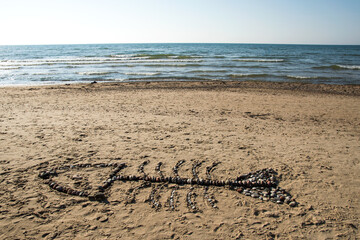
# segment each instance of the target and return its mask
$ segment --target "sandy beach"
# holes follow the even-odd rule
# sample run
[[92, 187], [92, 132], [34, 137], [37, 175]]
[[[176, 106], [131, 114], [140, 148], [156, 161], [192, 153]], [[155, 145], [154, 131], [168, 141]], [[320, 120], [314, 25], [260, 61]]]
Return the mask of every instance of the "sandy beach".
[[[239, 82], [140, 82], [136, 83], [107, 83], [0, 88], [0, 239], [360, 239], [360, 85], [322, 85], [291, 83]], [[279, 186], [289, 192], [299, 202], [296, 207], [264, 201], [241, 194], [226, 187], [209, 187], [208, 193], [216, 202], [217, 208], [213, 208], [204, 197], [204, 186], [194, 186], [198, 211], [194, 212], [187, 205], [186, 198], [190, 189], [189, 185], [160, 184], [139, 188], [141, 182], [115, 182], [105, 193], [107, 201], [91, 201], [87, 198], [70, 195], [53, 190], [37, 175], [42, 171], [61, 166], [91, 163], [125, 163], [129, 166], [120, 171], [125, 174], [138, 174], [139, 165], [145, 161], [150, 163], [143, 167], [145, 172], [155, 176], [157, 163], [162, 162], [163, 175], [173, 175], [173, 167], [181, 160], [186, 161], [179, 170], [179, 176], [191, 178], [193, 164], [200, 161], [199, 176], [206, 178], [206, 167], [219, 162], [211, 176], [218, 180], [234, 179], [240, 175], [270, 167], [278, 173]], [[60, 172], [53, 178], [67, 186], [81, 190], [85, 188], [92, 192], [112, 172], [110, 168], [76, 168]], [[162, 206], [157, 209], [152, 208], [148, 200], [154, 186], [158, 188], [158, 199]], [[174, 189], [177, 194], [176, 208], [172, 211], [166, 202]]]

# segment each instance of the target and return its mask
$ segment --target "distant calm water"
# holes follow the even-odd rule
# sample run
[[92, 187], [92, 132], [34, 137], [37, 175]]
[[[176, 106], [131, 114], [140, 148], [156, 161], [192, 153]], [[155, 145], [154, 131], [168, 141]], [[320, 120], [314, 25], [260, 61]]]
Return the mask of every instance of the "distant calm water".
[[360, 46], [289, 45], [232, 44], [100, 44], [96, 45], [54, 45], [32, 46], [0, 46], [0, 85], [31, 85], [73, 83], [97, 81], [112, 81], [119, 82], [123, 81], [200, 80], [234, 80], [243, 81], [247, 80], [266, 81], [319, 83], [334, 84], [360, 84]]

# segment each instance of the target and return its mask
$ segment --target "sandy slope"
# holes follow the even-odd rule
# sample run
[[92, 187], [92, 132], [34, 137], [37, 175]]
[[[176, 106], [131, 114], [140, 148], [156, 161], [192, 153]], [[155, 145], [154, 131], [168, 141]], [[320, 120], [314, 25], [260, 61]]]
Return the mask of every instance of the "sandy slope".
[[[360, 93], [359, 86], [336, 86], [263, 83], [229, 83], [165, 83], [103, 84], [10, 88], [0, 88], [0, 239], [200, 239], [272, 239], [327, 239], [338, 238], [351, 239], [360, 238], [360, 197]], [[109, 203], [103, 203], [60, 193], [51, 189], [37, 176], [40, 171], [65, 164], [109, 162], [125, 162], [129, 167], [122, 171], [127, 174], [136, 174], [138, 166], [145, 160], [151, 161], [144, 171], [156, 175], [154, 168], [160, 160], [163, 164], [164, 174], [171, 175], [173, 166], [180, 160], [187, 160], [178, 174], [190, 178], [193, 161], [205, 161], [200, 169], [200, 176], [205, 176], [205, 167], [216, 161], [221, 161], [212, 175], [219, 179], [234, 178], [240, 174], [269, 167], [276, 169], [279, 174], [280, 185], [295, 196], [300, 206], [293, 208], [247, 197], [224, 187], [210, 187], [209, 192], [218, 202], [218, 209], [213, 209], [203, 200], [204, 187], [195, 187], [199, 212], [193, 213], [187, 208], [185, 199], [189, 186], [181, 186], [178, 190], [178, 206], [176, 211], [170, 211], [165, 204], [175, 185], [170, 184], [162, 188], [160, 196], [162, 207], [157, 211], [144, 201], [150, 196], [151, 188], [146, 188], [137, 192], [135, 203], [126, 204], [132, 189], [142, 184], [134, 182], [116, 182], [107, 193]], [[56, 179], [74, 187], [88, 186], [93, 187], [105, 179], [110, 170], [89, 168], [61, 173]], [[79, 175], [84, 178], [79, 181], [71, 180], [72, 175]]]

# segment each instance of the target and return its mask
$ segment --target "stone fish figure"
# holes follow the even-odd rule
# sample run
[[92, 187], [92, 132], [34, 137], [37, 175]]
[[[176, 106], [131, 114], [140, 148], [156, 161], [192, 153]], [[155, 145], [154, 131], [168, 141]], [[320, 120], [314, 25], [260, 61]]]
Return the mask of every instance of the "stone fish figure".
[[[127, 167], [126, 163], [104, 163], [67, 165], [40, 172], [38, 176], [51, 188], [59, 192], [71, 195], [87, 198], [92, 201], [102, 201], [106, 199], [106, 190], [110, 188], [117, 181], [125, 181], [139, 182], [143, 183], [136, 189], [139, 190], [157, 183], [161, 185], [153, 187], [148, 200], [153, 208], [160, 209], [161, 205], [159, 198], [160, 191], [165, 187], [165, 184], [174, 184], [178, 187], [172, 189], [171, 195], [168, 200], [168, 205], [171, 210], [175, 210], [176, 206], [175, 196], [177, 196], [176, 191], [179, 186], [190, 185], [190, 190], [186, 198], [187, 204], [189, 209], [194, 212], [199, 211], [195, 201], [197, 195], [193, 191], [194, 187], [199, 186], [204, 186], [204, 197], [213, 208], [217, 208], [216, 201], [208, 192], [209, 187], [226, 187], [227, 189], [236, 191], [246, 196], [257, 198], [262, 201], [270, 201], [279, 204], [287, 204], [291, 207], [297, 206], [297, 203], [290, 194], [278, 186], [277, 174], [275, 170], [267, 168], [246, 174], [241, 175], [234, 179], [220, 180], [212, 179], [211, 174], [213, 170], [219, 163], [213, 163], [213, 165], [206, 168], [207, 179], [199, 178], [197, 169], [203, 162], [195, 162], [192, 168], [193, 178], [181, 178], [178, 173], [180, 166], [186, 162], [182, 159], [173, 167], [173, 176], [165, 176], [161, 170], [162, 162], [158, 163], [155, 169], [159, 176], [151, 176], [144, 172], [144, 168], [150, 161], [143, 162], [138, 168], [139, 175], [126, 175], [118, 173], [123, 169]], [[57, 170], [64, 172], [83, 168], [113, 168], [107, 179], [97, 187], [97, 191], [91, 195], [86, 191], [79, 191], [63, 185], [52, 178], [58, 176]], [[135, 192], [132, 199], [135, 203]]]

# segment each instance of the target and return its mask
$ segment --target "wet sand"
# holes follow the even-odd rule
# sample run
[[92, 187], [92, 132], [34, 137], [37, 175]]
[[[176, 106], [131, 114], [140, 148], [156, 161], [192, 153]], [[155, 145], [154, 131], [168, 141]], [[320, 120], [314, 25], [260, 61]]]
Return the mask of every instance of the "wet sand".
[[[108, 83], [31, 87], [0, 87], [0, 239], [237, 239], [360, 239], [360, 142], [360, 86], [319, 85], [290, 83], [238, 82], [156, 82], [150, 83]], [[186, 196], [190, 187], [186, 185], [177, 189], [176, 211], [171, 211], [166, 203], [176, 184], [164, 185], [159, 192], [160, 209], [155, 209], [147, 202], [153, 187], [137, 188], [142, 182], [116, 182], [105, 193], [108, 202], [90, 201], [86, 198], [64, 194], [53, 190], [38, 177], [38, 172], [60, 166], [85, 163], [125, 163], [129, 166], [121, 171], [125, 174], [138, 174], [138, 166], [147, 159], [150, 163], [143, 168], [147, 174], [156, 175], [155, 166], [161, 161], [164, 175], [171, 176], [173, 167], [180, 160], [186, 160], [178, 172], [181, 177], [192, 177], [192, 166], [195, 161], [203, 161], [198, 174], [205, 179], [207, 166], [215, 162], [220, 162], [211, 175], [216, 179], [227, 179], [265, 168], [273, 168], [278, 172], [279, 186], [290, 192], [300, 205], [294, 208], [245, 196], [225, 187], [209, 187], [209, 193], [217, 202], [217, 209], [212, 208], [204, 198], [204, 187], [194, 186], [199, 212], [193, 212], [187, 207]], [[107, 178], [111, 168], [84, 168], [61, 172], [54, 179], [76, 189], [88, 188], [90, 192]], [[129, 199], [134, 193], [135, 201], [130, 204]]]

